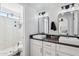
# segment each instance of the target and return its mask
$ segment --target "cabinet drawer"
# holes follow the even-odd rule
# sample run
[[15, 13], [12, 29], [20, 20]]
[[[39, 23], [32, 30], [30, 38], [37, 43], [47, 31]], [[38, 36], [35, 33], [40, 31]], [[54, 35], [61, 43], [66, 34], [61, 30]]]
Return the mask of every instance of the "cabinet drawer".
[[66, 53], [70, 55], [78, 56], [79, 54], [79, 48], [77, 48], [69, 46], [62, 45], [58, 45], [57, 47], [57, 51], [60, 51]]

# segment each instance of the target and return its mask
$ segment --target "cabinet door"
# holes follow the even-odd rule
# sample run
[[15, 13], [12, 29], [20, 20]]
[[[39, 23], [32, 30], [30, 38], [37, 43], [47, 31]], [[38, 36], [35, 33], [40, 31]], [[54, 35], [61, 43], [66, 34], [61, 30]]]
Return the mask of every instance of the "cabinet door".
[[43, 42], [43, 55], [46, 56], [55, 56], [55, 44], [53, 43], [47, 42]]
[[79, 55], [78, 51], [79, 53], [79, 48], [69, 46], [63, 45], [58, 45], [57, 47], [57, 51], [63, 52], [68, 55], [73, 56], [78, 56]]
[[42, 47], [37, 45], [34, 45], [34, 43], [31, 47], [31, 56], [42, 56]]
[[52, 55], [51, 50], [52, 49], [44, 48], [43, 49], [43, 56], [51, 56]]
[[56, 54], [56, 44], [55, 43], [51, 43], [52, 47], [51, 45], [51, 50], [52, 56], [55, 56]]
[[31, 39], [30, 44], [30, 55], [33, 56], [42, 56], [42, 41]]

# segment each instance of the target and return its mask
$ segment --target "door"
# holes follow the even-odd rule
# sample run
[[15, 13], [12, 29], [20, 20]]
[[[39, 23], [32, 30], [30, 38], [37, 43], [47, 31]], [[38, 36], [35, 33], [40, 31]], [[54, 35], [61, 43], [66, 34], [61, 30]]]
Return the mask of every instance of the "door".
[[[15, 27], [15, 22], [14, 22], [16, 19], [12, 19], [12, 18], [7, 17], [6, 13], [5, 15], [4, 14], [3, 15], [0, 13], [0, 50], [4, 50], [4, 49], [11, 48], [11, 47], [14, 47], [15, 45], [17, 45], [18, 41], [20, 40], [20, 34], [19, 34], [19, 31], [17, 27]], [[18, 24], [16, 24], [17, 26]], [[6, 15], [6, 16], [5, 15]]]
[[6, 20], [4, 16], [0, 16], [0, 51], [6, 49], [6, 45], [7, 47], [6, 43], [7, 39], [6, 41]]
[[7, 45], [9, 47], [13, 47], [17, 45], [17, 44], [20, 40], [20, 34], [17, 22], [17, 19], [13, 19], [8, 17], [6, 19], [6, 33], [7, 31], [6, 35]]

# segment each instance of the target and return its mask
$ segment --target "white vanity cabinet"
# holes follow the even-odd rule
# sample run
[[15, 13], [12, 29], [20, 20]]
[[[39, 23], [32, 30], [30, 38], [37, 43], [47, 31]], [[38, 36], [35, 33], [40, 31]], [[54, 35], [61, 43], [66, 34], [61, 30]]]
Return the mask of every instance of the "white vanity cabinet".
[[55, 56], [55, 44], [53, 43], [47, 42], [43, 42], [43, 56]]
[[56, 46], [55, 48], [56, 44], [54, 43], [52, 43], [43, 41], [32, 39], [30, 39], [30, 55], [33, 56], [55, 56], [56, 54]]
[[62, 42], [62, 44], [57, 44], [50, 42], [42, 41], [33, 39], [29, 39], [31, 40], [30, 43], [31, 43], [30, 46], [30, 55], [33, 56], [79, 56], [79, 52], [78, 54], [79, 50], [79, 48], [73, 45], [69, 46], [71, 45], [65, 44], [65, 46]]
[[42, 56], [42, 41], [31, 39], [31, 40], [30, 44], [31, 42], [30, 47], [30, 55], [33, 56]]

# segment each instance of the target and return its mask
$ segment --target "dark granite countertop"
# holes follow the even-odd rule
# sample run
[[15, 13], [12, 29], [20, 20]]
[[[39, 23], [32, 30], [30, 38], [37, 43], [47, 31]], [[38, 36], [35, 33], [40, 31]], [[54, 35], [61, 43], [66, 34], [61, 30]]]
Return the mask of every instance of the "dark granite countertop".
[[[55, 39], [54, 40], [52, 36], [50, 39], [50, 35], [47, 35], [49, 36], [44, 39], [33, 38], [33, 36], [34, 35], [39, 35], [37, 34], [33, 34], [33, 35], [30, 35], [30, 39], [38, 40], [48, 42], [58, 44], [69, 46], [79, 48], [79, 45], [76, 45], [67, 43], [59, 42], [59, 36], [57, 35], [52, 35], [57, 38]], [[44, 34], [39, 34], [41, 35], [46, 35]]]
[[34, 35], [43, 35], [52, 36], [56, 36], [61, 37], [59, 36], [66, 37], [72, 37], [79, 38], [79, 36], [75, 36], [65, 35], [61, 35], [51, 34], [41, 33], [37, 33], [35, 34], [31, 34]]
[[54, 40], [42, 39], [30, 38], [32, 39], [42, 41], [53, 43], [58, 44], [69, 46], [79, 48], [79, 45], [77, 45], [66, 43], [61, 42]]

